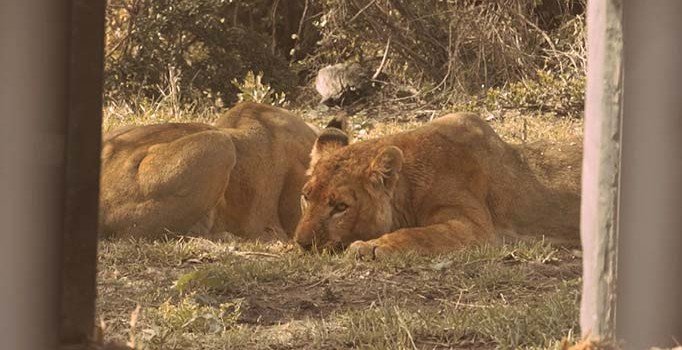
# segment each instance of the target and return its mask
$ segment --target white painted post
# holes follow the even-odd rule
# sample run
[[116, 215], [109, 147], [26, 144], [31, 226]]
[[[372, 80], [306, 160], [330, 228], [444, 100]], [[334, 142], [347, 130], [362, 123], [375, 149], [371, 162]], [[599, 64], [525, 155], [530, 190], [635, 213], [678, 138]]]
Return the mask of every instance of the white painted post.
[[580, 322], [582, 334], [605, 338], [613, 338], [615, 334], [615, 300], [618, 230], [618, 213], [623, 75], [622, 0], [594, 0], [588, 2], [587, 10], [588, 48], [588, 57], [583, 170], [582, 183], [581, 228], [581, 236], [583, 247], [583, 287]]

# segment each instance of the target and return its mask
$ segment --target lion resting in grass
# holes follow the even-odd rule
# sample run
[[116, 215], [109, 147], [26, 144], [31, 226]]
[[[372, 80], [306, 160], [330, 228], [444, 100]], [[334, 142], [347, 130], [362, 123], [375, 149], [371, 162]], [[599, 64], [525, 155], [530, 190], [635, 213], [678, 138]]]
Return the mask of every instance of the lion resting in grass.
[[487, 123], [474, 114], [458, 113], [444, 116], [414, 130], [349, 145], [347, 135], [338, 129], [328, 128], [317, 139], [311, 155], [310, 178], [302, 190], [301, 205], [304, 211], [295, 233], [295, 241], [305, 249], [327, 249], [336, 251], [348, 248], [357, 256], [370, 258], [397, 251], [415, 251], [423, 253], [443, 253], [468, 245], [544, 236], [548, 241], [572, 245], [579, 242], [579, 197], [582, 149], [579, 141], [563, 147], [547, 143], [513, 146], [504, 142]]
[[300, 217], [299, 195], [305, 181], [311, 149], [317, 136], [316, 132], [300, 118], [282, 109], [254, 103], [242, 103], [229, 110], [213, 126], [199, 123], [175, 123], [126, 127], [112, 132], [104, 137], [101, 159], [100, 228], [104, 235], [122, 234], [140, 236], [158, 235], [167, 232], [211, 235], [227, 231], [243, 238], [264, 240], [287, 239], [293, 232]]

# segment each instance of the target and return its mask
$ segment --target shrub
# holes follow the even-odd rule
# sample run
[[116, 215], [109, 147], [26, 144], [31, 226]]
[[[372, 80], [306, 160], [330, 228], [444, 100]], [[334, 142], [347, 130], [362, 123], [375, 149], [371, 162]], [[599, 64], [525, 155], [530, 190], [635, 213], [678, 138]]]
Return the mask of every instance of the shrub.
[[237, 95], [239, 102], [247, 101], [267, 104], [280, 106], [284, 106], [287, 104], [285, 92], [276, 93], [269, 85], [262, 83], [263, 73], [254, 74], [253, 71], [249, 71], [241, 82], [236, 79], [232, 79], [232, 84], [240, 91]]
[[[559, 88], [550, 109], [569, 110], [578, 106], [573, 89], [580, 86], [585, 73], [585, 0], [447, 0], [210, 0], [110, 0], [107, 9], [107, 26], [105, 88], [108, 101], [133, 103], [140, 100], [156, 101], [169, 95], [174, 106], [192, 101], [213, 104], [218, 100], [228, 105], [239, 99], [261, 100], [280, 105], [281, 92], [295, 102], [301, 84], [310, 84], [318, 69], [331, 64], [356, 60], [374, 73], [380, 67], [386, 75], [381, 95], [425, 103], [452, 102], [453, 96], [483, 96], [488, 89], [494, 95], [506, 86], [516, 90], [508, 96], [493, 96], [500, 104], [523, 102], [530, 107], [543, 94], [533, 95], [549, 85]], [[538, 70], [554, 76], [549, 82]]]
[[422, 92], [458, 92], [476, 93], [511, 82], [532, 78], [539, 69], [568, 73], [584, 74], [584, 22], [584, 0], [509, 0], [491, 1], [469, 0], [450, 1], [428, 0], [415, 1], [399, 0], [324, 0], [324, 14], [316, 23], [322, 33], [320, 54], [316, 59], [327, 62], [346, 58], [379, 59], [387, 46], [389, 60], [385, 67], [400, 83], [418, 87]]
[[[115, 99], [128, 99], [141, 96], [150, 99], [157, 99], [167, 82], [164, 77], [169, 70], [175, 72], [183, 101], [220, 98], [228, 102], [236, 100], [237, 88], [231, 84], [231, 79], [243, 77], [248, 71], [262, 71], [266, 83], [278, 91], [286, 91], [297, 84], [297, 77], [290, 69], [285, 50], [287, 46], [268, 36], [273, 31], [263, 23], [270, 23], [270, 18], [267, 14], [270, 8], [270, 1], [178, 0], [111, 0], [107, 10], [107, 49], [105, 69], [105, 86], [107, 97]], [[280, 36], [289, 37], [290, 33], [282, 32]]]

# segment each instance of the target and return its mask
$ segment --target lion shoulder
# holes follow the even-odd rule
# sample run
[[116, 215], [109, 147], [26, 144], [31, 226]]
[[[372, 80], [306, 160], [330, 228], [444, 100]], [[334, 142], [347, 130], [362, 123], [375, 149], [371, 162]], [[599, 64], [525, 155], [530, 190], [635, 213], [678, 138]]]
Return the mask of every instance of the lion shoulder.
[[316, 130], [302, 119], [302, 118], [291, 112], [281, 108], [253, 102], [243, 102], [238, 104], [223, 114], [214, 124], [215, 127], [245, 130], [261, 130], [269, 133], [274, 137], [282, 136], [291, 137], [296, 137], [308, 142], [312, 145], [317, 134]]

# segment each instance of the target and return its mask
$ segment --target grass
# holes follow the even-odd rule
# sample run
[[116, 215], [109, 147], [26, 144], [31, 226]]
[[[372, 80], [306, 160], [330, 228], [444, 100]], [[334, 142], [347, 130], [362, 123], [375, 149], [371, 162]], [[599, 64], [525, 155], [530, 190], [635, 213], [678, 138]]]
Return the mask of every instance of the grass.
[[[214, 242], [193, 238], [152, 242], [135, 240], [105, 241], [100, 245], [98, 313], [106, 326], [108, 340], [127, 341], [132, 335], [140, 349], [366, 349], [535, 348], [540, 349], [556, 347], [561, 338], [576, 332], [577, 324], [580, 275], [580, 260], [572, 252], [540, 242], [494, 247], [486, 246], [434, 257], [407, 254], [382, 261], [361, 262], [342, 255], [308, 255], [287, 244], [262, 244], [243, 242]], [[137, 305], [142, 307], [137, 321], [132, 328], [129, 320]]]
[[[481, 106], [453, 105], [441, 109], [424, 111], [416, 109], [403, 110], [399, 107], [391, 108], [383, 107], [367, 109], [349, 116], [354, 132], [354, 140], [360, 140], [382, 136], [416, 128], [441, 115], [459, 111], [472, 111], [489, 121], [490, 124], [505, 141], [512, 143], [532, 142], [541, 140], [564, 141], [582, 137], [583, 120], [576, 118], [559, 118], [551, 113], [523, 113], [518, 110], [488, 110]], [[103, 109], [103, 131], [107, 132], [126, 125], [141, 125], [174, 122], [193, 122], [212, 123], [220, 116], [221, 110], [217, 109], [195, 108], [195, 106], [187, 106], [172, 109], [166, 101], [161, 101], [138, 104], [134, 107], [124, 103], [113, 103]], [[293, 109], [292, 111], [308, 122], [324, 127], [331, 118], [334, 112], [311, 109]]]
[[213, 108], [198, 108], [193, 105], [184, 105], [179, 107], [174, 103], [170, 102], [171, 99], [166, 98], [158, 101], [152, 101], [142, 100], [134, 105], [123, 102], [116, 102], [110, 101], [103, 111], [102, 131], [105, 132], [111, 131], [119, 127], [130, 125], [142, 125], [175, 122], [195, 122], [212, 123], [218, 116], [217, 110]]
[[[290, 244], [266, 244], [237, 241], [214, 242], [196, 238], [174, 237], [156, 241], [127, 240], [105, 241], [100, 243], [97, 308], [108, 341], [127, 342], [133, 338], [137, 349], [549, 349], [565, 349], [562, 338], [572, 339], [577, 331], [581, 260], [574, 253], [542, 242], [472, 248], [441, 256], [429, 257], [408, 254], [374, 262], [362, 262], [340, 255], [306, 255]], [[518, 143], [546, 140], [572, 140], [582, 134], [582, 120], [543, 114], [528, 115], [513, 111], [488, 111], [484, 109], [478, 111], [507, 142]], [[111, 105], [104, 110], [103, 131], [109, 131], [121, 125], [195, 121], [211, 123], [220, 113], [214, 110], [198, 112], [192, 108], [165, 108], [161, 102], [134, 108], [124, 105]], [[459, 109], [454, 107], [436, 111], [367, 110], [351, 116], [356, 139], [372, 138], [414, 128], [441, 114]], [[299, 111], [298, 115], [313, 123], [325, 125], [330, 113], [311, 110]]]

